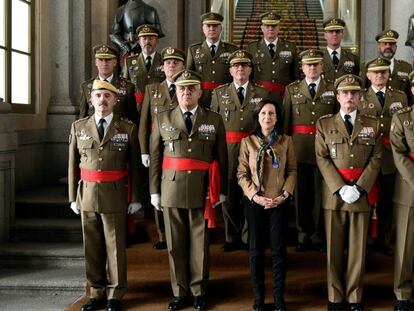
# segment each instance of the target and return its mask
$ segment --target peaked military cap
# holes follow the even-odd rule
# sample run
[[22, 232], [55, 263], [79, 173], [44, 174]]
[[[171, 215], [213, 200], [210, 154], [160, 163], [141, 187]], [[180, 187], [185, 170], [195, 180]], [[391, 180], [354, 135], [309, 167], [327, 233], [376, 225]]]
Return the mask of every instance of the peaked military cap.
[[224, 20], [223, 16], [218, 13], [212, 12], [209, 12], [202, 14], [201, 17], [202, 24], [222, 24], [223, 18]]
[[392, 43], [396, 43], [398, 38], [399, 38], [399, 35], [397, 31], [389, 29], [390, 30], [385, 30], [376, 36], [375, 39], [378, 42]]
[[201, 83], [201, 76], [197, 73], [193, 71], [189, 70], [186, 69], [179, 72], [173, 76], [173, 80], [176, 86], [183, 86], [196, 85]]
[[361, 90], [363, 83], [362, 79], [356, 75], [348, 74], [336, 79], [334, 86], [338, 91], [343, 90], [341, 91], [352, 90]]
[[280, 15], [273, 11], [269, 11], [271, 12], [267, 12], [260, 15], [260, 17], [262, 25], [277, 25], [280, 23], [281, 17]]
[[367, 62], [365, 66], [366, 66], [367, 71], [371, 71], [373, 72], [389, 70], [389, 67], [391, 63], [390, 61], [381, 57], [378, 57], [374, 59]]
[[118, 92], [117, 88], [112, 84], [106, 81], [95, 79], [92, 86], [92, 91], [99, 90], [107, 90], [117, 94]]
[[248, 51], [240, 49], [241, 50], [236, 50], [235, 52], [231, 53], [229, 57], [228, 58], [230, 65], [231, 66], [235, 64], [245, 63], [249, 65], [251, 65], [251, 62], [252, 56]]
[[409, 75], [409, 81], [410, 81], [412, 86], [414, 86], [414, 71], [412, 71]]
[[185, 52], [179, 49], [175, 48], [169, 46], [169, 47], [164, 48], [161, 52], [162, 57], [163, 61], [169, 59], [176, 59], [180, 60], [184, 62], [185, 60]]
[[117, 56], [117, 51], [115, 48], [108, 45], [102, 44], [100, 44], [93, 47], [93, 52], [95, 56], [95, 58], [102, 59], [109, 59], [116, 58]]
[[302, 62], [302, 64], [313, 64], [322, 62], [324, 54], [322, 51], [313, 49], [308, 49], [299, 54]]
[[336, 30], [341, 30], [345, 28], [346, 24], [342, 19], [336, 18], [329, 18], [323, 22], [323, 27], [325, 31]]
[[144, 24], [144, 25], [139, 26], [136, 31], [136, 32], [138, 35], [138, 37], [145, 36], [159, 36], [159, 32], [157, 28], [153, 26], [148, 24]]

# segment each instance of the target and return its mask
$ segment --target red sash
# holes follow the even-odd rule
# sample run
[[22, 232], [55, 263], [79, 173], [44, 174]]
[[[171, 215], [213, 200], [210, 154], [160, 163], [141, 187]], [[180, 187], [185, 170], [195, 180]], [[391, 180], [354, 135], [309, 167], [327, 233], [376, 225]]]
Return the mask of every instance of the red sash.
[[140, 105], [141, 105], [144, 99], [144, 95], [146, 95], [142, 92], [137, 91], [136, 93], [135, 91], [135, 99], [137, 104]]
[[[362, 173], [364, 168], [360, 167], [352, 169], [346, 168], [337, 169], [343, 179], [347, 182], [353, 181], [357, 181], [360, 176]], [[378, 201], [378, 185], [376, 181], [368, 193], [368, 203], [369, 205], [373, 205], [377, 203]]]
[[262, 86], [266, 88], [271, 92], [284, 93], [285, 87], [285, 85], [278, 83], [274, 83], [269, 81], [261, 80], [256, 82], [257, 84]]
[[214, 206], [215, 203], [219, 202], [220, 198], [220, 170], [219, 165], [217, 159], [210, 163], [201, 160], [186, 158], [178, 158], [164, 157], [162, 167], [164, 169], [170, 169], [182, 171], [191, 170], [209, 170], [209, 193], [206, 199], [205, 209], [204, 213], [204, 217], [208, 222], [208, 228], [216, 228], [216, 218]]
[[385, 145], [390, 145], [390, 137], [384, 136], [382, 136], [382, 143]]
[[206, 90], [212, 90], [216, 88], [217, 87], [221, 86], [223, 83], [218, 82], [214, 82], [202, 81], [201, 84], [201, 89]]
[[408, 155], [411, 160], [414, 161], [414, 153], [409, 153]]
[[81, 180], [88, 182], [114, 182], [120, 180], [125, 177], [129, 175], [127, 170], [120, 170], [102, 171], [83, 169], [81, 169]]
[[239, 131], [235, 131], [231, 132], [230, 131], [226, 132], [226, 142], [229, 143], [240, 143], [242, 139], [250, 135], [250, 133], [249, 132]]
[[293, 125], [292, 128], [292, 134], [309, 134], [313, 135], [316, 134], [316, 127], [313, 125]]

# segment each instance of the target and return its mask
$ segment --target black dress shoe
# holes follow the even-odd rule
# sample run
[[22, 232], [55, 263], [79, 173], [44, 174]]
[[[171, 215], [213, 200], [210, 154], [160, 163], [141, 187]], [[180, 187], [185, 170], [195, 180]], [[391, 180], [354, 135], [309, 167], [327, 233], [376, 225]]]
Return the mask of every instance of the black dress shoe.
[[314, 249], [314, 246], [312, 244], [308, 243], [297, 243], [296, 248], [297, 251], [300, 252], [304, 252], [309, 251]]
[[199, 311], [203, 311], [207, 309], [207, 305], [204, 296], [195, 296], [194, 299], [193, 305], [194, 309]]
[[395, 303], [394, 307], [394, 311], [408, 311], [409, 309], [409, 300], [397, 300]]
[[341, 311], [342, 309], [342, 303], [338, 303], [328, 302], [327, 310], [330, 311]]
[[222, 248], [224, 252], [231, 252], [240, 250], [245, 249], [246, 245], [246, 244], [240, 241], [234, 241], [232, 242], [225, 242], [225, 243]]
[[168, 310], [174, 311], [176, 310], [180, 310], [188, 306], [188, 301], [187, 297], [174, 297], [170, 302], [168, 306]]
[[121, 301], [116, 299], [109, 299], [107, 304], [106, 309], [108, 311], [120, 311], [121, 309]]
[[92, 311], [103, 308], [106, 306], [106, 299], [104, 298], [100, 299], [90, 298], [87, 303], [82, 306], [80, 310], [81, 311]]
[[158, 250], [162, 250], [167, 248], [167, 244], [166, 241], [160, 241], [156, 243], [153, 246], [154, 249]]
[[264, 304], [254, 304], [253, 309], [253, 311], [265, 311], [265, 309], [266, 309]]
[[375, 248], [376, 252], [381, 253], [389, 257], [393, 256], [394, 254], [393, 250], [390, 246], [386, 245], [380, 245]]
[[349, 310], [352, 311], [362, 311], [364, 310], [363, 307], [362, 303], [350, 303], [349, 306]]

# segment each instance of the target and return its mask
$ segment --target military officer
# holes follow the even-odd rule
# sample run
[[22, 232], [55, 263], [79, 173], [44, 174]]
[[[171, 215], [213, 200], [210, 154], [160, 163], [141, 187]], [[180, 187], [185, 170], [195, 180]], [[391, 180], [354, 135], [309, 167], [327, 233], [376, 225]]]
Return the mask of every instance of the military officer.
[[[414, 113], [413, 107], [406, 107], [393, 115], [390, 133], [391, 145], [397, 170], [395, 185], [394, 202], [396, 233], [394, 276], [394, 291], [396, 299], [394, 311], [409, 311], [409, 301], [411, 297], [412, 287], [412, 277], [414, 250], [414, 182]], [[414, 70], [409, 76], [411, 87], [411, 91], [414, 95]]]
[[[206, 305], [205, 297], [208, 279], [209, 235], [205, 215], [209, 220], [208, 225], [214, 226], [214, 211], [212, 204], [222, 203], [227, 193], [227, 183], [222, 181], [227, 181], [227, 151], [225, 137], [225, 130], [222, 118], [217, 114], [198, 105], [198, 101], [202, 94], [200, 86], [201, 76], [191, 70], [184, 70], [174, 75], [178, 105], [175, 109], [162, 112], [155, 115], [153, 132], [151, 134], [150, 152], [151, 157], [150, 174], [150, 183], [151, 203], [157, 208], [163, 207], [170, 266], [171, 281], [174, 297], [168, 306], [169, 310], [178, 310], [187, 307], [189, 295], [193, 296], [193, 307], [197, 310], [206, 310]], [[209, 201], [205, 198], [209, 187]]]
[[381, 57], [378, 57], [366, 63], [367, 78], [371, 82], [371, 86], [366, 91], [362, 92], [362, 100], [359, 107], [360, 113], [373, 115], [379, 118], [380, 122], [383, 146], [383, 152], [381, 166], [381, 171], [379, 175], [379, 186], [381, 190], [381, 195], [376, 208], [376, 212], [378, 220], [377, 233], [375, 228], [371, 228], [370, 238], [376, 238], [372, 249], [390, 256], [393, 254], [391, 246], [391, 242], [393, 219], [393, 213], [392, 202], [394, 187], [396, 169], [394, 163], [390, 143], [389, 132], [392, 115], [397, 111], [407, 106], [407, 99], [405, 93], [399, 90], [395, 90], [390, 86], [387, 87], [387, 82], [390, 75], [389, 67], [390, 61]]
[[211, 103], [211, 93], [213, 89], [232, 80], [229, 71], [228, 58], [231, 53], [238, 49], [234, 44], [222, 41], [221, 39], [223, 15], [222, 17], [219, 13], [209, 12], [201, 15], [202, 29], [205, 37], [205, 41], [191, 45], [188, 49], [186, 68], [198, 72], [202, 77], [201, 87], [203, 91], [203, 95], [201, 101], [205, 108], [209, 108]]
[[343, 33], [346, 26], [345, 22], [341, 19], [337, 18], [330, 18], [323, 22], [323, 26], [325, 32], [324, 36], [328, 46], [324, 49], [323, 70], [323, 75], [324, 79], [333, 82], [338, 78], [346, 74], [351, 74], [358, 75], [360, 71], [360, 64], [359, 57], [349, 51], [346, 50], [341, 47], [341, 43], [343, 38]]
[[317, 133], [315, 141], [316, 160], [324, 180], [322, 187], [327, 247], [327, 266], [328, 310], [341, 310], [342, 303], [346, 301], [350, 304], [350, 311], [358, 311], [363, 310], [362, 299], [364, 270], [365, 266], [365, 251], [370, 215], [370, 206], [375, 200], [372, 189], [381, 166], [381, 160], [382, 146], [379, 121], [375, 117], [362, 114], [356, 110], [360, 100], [360, 92], [363, 80], [354, 75], [346, 75], [336, 79], [337, 99], [340, 104], [340, 109], [339, 113], [323, 116], [317, 122]]
[[261, 15], [261, 30], [263, 34], [263, 39], [250, 43], [247, 50], [252, 54], [252, 60], [254, 71], [253, 78], [254, 82], [267, 88], [271, 94], [272, 99], [280, 102], [286, 86], [299, 78], [299, 74], [297, 53], [295, 44], [278, 37], [281, 16], [271, 11]]
[[245, 225], [245, 219], [242, 207], [242, 202], [243, 193], [238, 184], [236, 176], [238, 163], [238, 158], [241, 139], [250, 135], [255, 127], [255, 120], [253, 116], [253, 111], [256, 106], [262, 99], [266, 99], [268, 95], [268, 91], [263, 87], [256, 85], [248, 80], [252, 72], [251, 54], [244, 50], [238, 50], [229, 55], [230, 73], [233, 78], [233, 82], [221, 86], [215, 89], [212, 94], [212, 99], [211, 110], [218, 112], [222, 116], [225, 125], [227, 146], [229, 162], [228, 171], [228, 200], [222, 205], [225, 228], [226, 242], [223, 247], [224, 251], [231, 251], [246, 248], [247, 238], [247, 225]]
[[283, 125], [285, 133], [292, 136], [298, 164], [298, 181], [295, 195], [296, 215], [296, 223], [298, 234], [297, 250], [302, 251], [313, 249], [323, 250], [325, 242], [323, 235], [323, 223], [321, 205], [321, 191], [320, 186], [322, 178], [316, 164], [314, 153], [314, 136], [316, 132], [315, 124], [319, 117], [336, 112], [338, 108], [335, 98], [335, 90], [333, 84], [325, 80], [321, 76], [322, 71], [323, 51], [311, 49], [301, 53], [302, 67], [305, 76], [304, 80], [298, 80], [287, 87], [283, 103]]
[[[126, 290], [127, 284], [127, 268], [125, 244], [126, 213], [133, 214], [141, 207], [139, 186], [140, 182], [139, 161], [137, 157], [139, 150], [136, 127], [131, 121], [121, 118], [113, 113], [117, 100], [118, 89], [107, 81], [95, 80], [92, 87], [91, 100], [95, 110], [94, 115], [78, 120], [72, 124], [69, 140], [69, 166], [68, 173], [69, 199], [73, 211], [77, 214], [81, 213], [86, 267], [86, 277], [90, 287], [90, 299], [80, 310], [85, 311], [92, 311], [106, 306], [106, 310], [112, 311], [121, 310], [120, 301]], [[129, 191], [131, 198], [126, 198]]]
[[[390, 71], [391, 73], [389, 78], [388, 85], [395, 89], [401, 90], [406, 93], [407, 97], [410, 98], [411, 96], [409, 79], [408, 78], [409, 73], [413, 70], [413, 66], [405, 61], [394, 58], [397, 48], [397, 40], [399, 36], [398, 32], [394, 30], [388, 29], [390, 30], [385, 30], [376, 36], [375, 40], [378, 42], [378, 49], [379, 55], [383, 58], [387, 59], [391, 62], [390, 67]], [[360, 76], [364, 79], [366, 79], [366, 67], [364, 64], [361, 69], [362, 69]], [[365, 86], [368, 87], [369, 85], [369, 80], [365, 80]]]
[[115, 72], [117, 61], [117, 52], [115, 48], [104, 44], [99, 44], [92, 49], [95, 56], [95, 64], [98, 70], [98, 76], [85, 81], [81, 85], [81, 95], [79, 103], [79, 118], [83, 118], [93, 114], [94, 113], [94, 109], [90, 99], [93, 82], [96, 80], [105, 80], [115, 86], [118, 90], [118, 102], [115, 108], [114, 112], [120, 116], [125, 117], [136, 123], [138, 122], [138, 112], [134, 95], [134, 85], [125, 79], [117, 76]]
[[[149, 141], [154, 115], [174, 108], [177, 106], [176, 87], [172, 80], [172, 78], [175, 74], [184, 69], [185, 53], [177, 48], [167, 47], [162, 50], [163, 68], [166, 78], [163, 82], [150, 84], [146, 86], [144, 101], [142, 106], [139, 130], [139, 139], [141, 152], [142, 164], [148, 168], [150, 164], [149, 153]], [[162, 210], [155, 210], [155, 219], [159, 240], [154, 246], [155, 249], [166, 249], [165, 232]]]
[[165, 78], [162, 65], [161, 55], [156, 50], [158, 43], [159, 30], [154, 26], [145, 24], [138, 27], [136, 31], [138, 35], [142, 52], [138, 55], [131, 56], [126, 59], [124, 69], [124, 77], [130, 80], [135, 85], [136, 91], [135, 95], [137, 104], [139, 105], [139, 110], [144, 98], [144, 94], [146, 85], [151, 83], [162, 82]]

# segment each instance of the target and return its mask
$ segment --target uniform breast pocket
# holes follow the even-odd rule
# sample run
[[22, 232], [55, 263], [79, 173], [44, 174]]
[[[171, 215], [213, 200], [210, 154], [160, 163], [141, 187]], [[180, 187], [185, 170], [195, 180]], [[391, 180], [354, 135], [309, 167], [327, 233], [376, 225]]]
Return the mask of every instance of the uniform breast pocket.
[[128, 148], [128, 142], [124, 141], [110, 141], [110, 150], [113, 151], [118, 151], [118, 152], [122, 151], [126, 151]]
[[344, 139], [341, 137], [331, 137], [327, 136], [326, 138], [325, 136], [325, 143], [327, 147], [328, 148], [329, 148], [330, 157], [333, 159], [342, 159], [344, 156]]
[[199, 134], [199, 139], [202, 144], [203, 152], [206, 155], [212, 154], [216, 139], [216, 135], [214, 134]]
[[162, 138], [164, 142], [164, 149], [166, 154], [179, 154], [181, 150], [180, 149], [180, 133], [179, 131], [169, 132], [166, 131], [162, 133]]
[[304, 112], [306, 101], [305, 97], [300, 95], [298, 96], [293, 96], [292, 101], [292, 113], [296, 115], [299, 115]]
[[375, 138], [373, 137], [365, 138], [358, 137], [357, 142], [358, 142], [358, 146], [359, 144], [363, 150], [364, 159], [368, 159], [371, 155], [376, 143]]
[[91, 155], [91, 150], [93, 147], [93, 141], [92, 139], [84, 140], [80, 140], [78, 139], [77, 143], [77, 147], [81, 156], [81, 161], [87, 161], [88, 157], [92, 156]]

